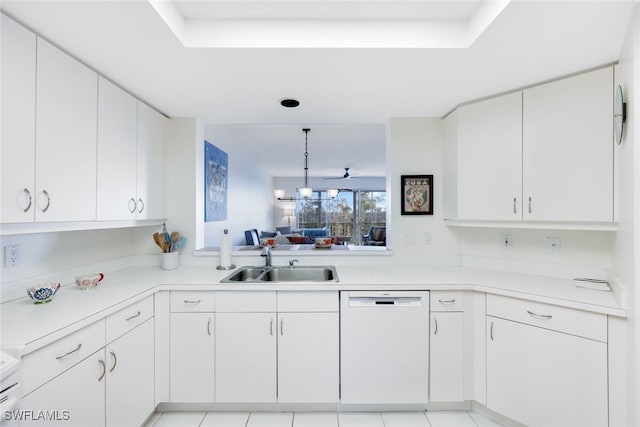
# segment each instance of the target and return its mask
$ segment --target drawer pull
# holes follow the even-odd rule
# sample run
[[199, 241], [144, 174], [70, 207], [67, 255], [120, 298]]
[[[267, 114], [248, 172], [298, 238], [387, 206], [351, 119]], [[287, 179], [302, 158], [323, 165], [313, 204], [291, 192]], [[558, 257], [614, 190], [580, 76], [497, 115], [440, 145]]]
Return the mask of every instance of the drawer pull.
[[186, 300], [185, 298], [184, 303], [187, 304], [197, 304], [201, 303], [201, 302], [200, 298], [199, 300]]
[[528, 200], [528, 213], [531, 214], [532, 212], [532, 197], [529, 197]]
[[133, 320], [135, 318], [139, 317], [141, 315], [141, 311], [137, 311], [137, 313], [136, 314], [129, 317], [124, 320], [128, 321]]
[[109, 371], [109, 372], [113, 372], [116, 367], [117, 363], [117, 358], [115, 353], [113, 352], [115, 351], [111, 351], [109, 352], [112, 357], [113, 361], [113, 364]]
[[551, 319], [552, 317], [552, 315], [541, 315], [528, 310], [527, 311], [527, 312], [530, 316], [541, 319]]
[[517, 204], [517, 199], [515, 196], [513, 199], [513, 213], [516, 214], [517, 214], [517, 209], [516, 202]]
[[438, 301], [442, 304], [454, 304], [456, 300], [455, 299], [445, 300], [439, 299]]
[[101, 357], [99, 360], [98, 358], [98, 362], [102, 367], [102, 373], [98, 379], [98, 381], [100, 381], [105, 377], [106, 373], [106, 366], [104, 361]]
[[438, 329], [438, 327], [437, 318], [432, 319], [434, 320], [434, 335], [437, 335]]
[[494, 323], [492, 321], [490, 324], [490, 338], [492, 342], [494, 339], [493, 331], [494, 327]]
[[280, 324], [280, 333], [282, 337], [284, 333], [283, 329], [283, 325], [284, 319], [281, 319]]
[[270, 335], [273, 336], [273, 322], [274, 322], [273, 318], [271, 319], [270, 320]]
[[80, 349], [82, 345], [80, 342], [76, 348], [64, 354], [55, 357], [58, 359], [58, 360], [66, 357], [80, 350]]
[[212, 319], [210, 318], [209, 317], [207, 324], [207, 332], [210, 337], [212, 333], [211, 332], [211, 323]]

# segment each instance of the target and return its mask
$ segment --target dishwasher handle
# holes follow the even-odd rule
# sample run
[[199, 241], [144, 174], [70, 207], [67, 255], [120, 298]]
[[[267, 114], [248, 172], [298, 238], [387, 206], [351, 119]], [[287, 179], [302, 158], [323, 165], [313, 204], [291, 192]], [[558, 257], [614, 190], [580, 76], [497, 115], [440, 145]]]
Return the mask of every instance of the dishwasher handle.
[[400, 307], [420, 307], [423, 303], [422, 297], [417, 296], [413, 296], [411, 297], [349, 297], [348, 303], [349, 307], [385, 307], [389, 306]]

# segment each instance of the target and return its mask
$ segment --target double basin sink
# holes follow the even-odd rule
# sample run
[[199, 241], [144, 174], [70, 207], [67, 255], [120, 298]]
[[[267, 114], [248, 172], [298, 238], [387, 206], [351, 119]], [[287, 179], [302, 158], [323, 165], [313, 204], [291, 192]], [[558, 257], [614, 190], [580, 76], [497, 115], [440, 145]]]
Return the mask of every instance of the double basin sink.
[[289, 267], [285, 266], [279, 267], [257, 266], [244, 266], [222, 279], [221, 283], [270, 283], [293, 282], [339, 282], [335, 267], [331, 266], [299, 266]]

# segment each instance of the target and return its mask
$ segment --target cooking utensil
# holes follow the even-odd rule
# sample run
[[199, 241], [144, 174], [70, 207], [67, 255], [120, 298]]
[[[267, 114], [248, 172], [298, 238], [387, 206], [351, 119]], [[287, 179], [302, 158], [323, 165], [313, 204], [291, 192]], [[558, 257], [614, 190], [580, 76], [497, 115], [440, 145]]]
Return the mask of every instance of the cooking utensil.
[[171, 243], [170, 252], [173, 252], [177, 250], [177, 244], [181, 236], [180, 236], [179, 232], [175, 231], [173, 232], [172, 232], [170, 236], [171, 238]]
[[160, 247], [163, 252], [164, 252], [164, 243], [163, 245], [164, 240], [163, 236], [156, 232], [153, 235], [154, 242]]

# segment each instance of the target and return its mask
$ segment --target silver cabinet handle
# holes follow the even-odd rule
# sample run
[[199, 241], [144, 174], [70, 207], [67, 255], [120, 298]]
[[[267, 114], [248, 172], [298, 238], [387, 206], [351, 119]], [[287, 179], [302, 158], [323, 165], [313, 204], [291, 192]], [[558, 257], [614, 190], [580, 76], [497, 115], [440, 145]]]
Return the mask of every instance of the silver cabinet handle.
[[490, 324], [490, 338], [493, 342], [494, 338], [493, 331], [494, 327], [494, 323], [492, 321]]
[[104, 361], [101, 357], [99, 360], [98, 358], [98, 362], [102, 367], [102, 373], [98, 379], [98, 381], [100, 381], [105, 377], [106, 373], [106, 366]]
[[437, 318], [432, 319], [434, 320], [434, 335], [437, 335], [438, 329], [438, 327]]
[[141, 315], [141, 311], [137, 311], [137, 313], [136, 314], [129, 317], [124, 320], [128, 321], [133, 320], [135, 318], [139, 317]]
[[79, 343], [76, 348], [68, 352], [58, 356], [56, 356], [56, 360], [57, 358], [58, 360], [66, 357], [80, 350], [80, 349], [82, 345], [83, 344]]
[[529, 197], [528, 200], [528, 213], [531, 214], [532, 212], [532, 197]]
[[517, 204], [517, 199], [515, 196], [513, 199], [513, 213], [516, 214], [517, 214], [517, 207], [516, 202]]
[[199, 300], [186, 300], [185, 298], [184, 303], [187, 304], [197, 304], [201, 303], [201, 302], [200, 298]]
[[454, 304], [456, 300], [455, 299], [445, 300], [439, 299], [438, 301], [442, 304]]
[[45, 207], [42, 210], [43, 213], [47, 211], [49, 209], [50, 205], [50, 201], [51, 201], [49, 193], [45, 190], [42, 190], [42, 194], [46, 197], [47, 203]]
[[128, 207], [130, 213], [134, 213], [136, 210], [136, 202], [134, 198], [132, 198], [129, 200]]
[[117, 358], [115, 353], [113, 352], [115, 351], [111, 351], [109, 352], [112, 357], [113, 361], [113, 364], [109, 371], [109, 372], [113, 372], [116, 367], [117, 363]]
[[143, 212], [145, 206], [143, 201], [140, 197], [138, 200], [137, 206], [138, 204], [138, 213], [142, 213], [142, 210]]
[[209, 317], [207, 324], [207, 332], [210, 337], [212, 333], [211, 332], [211, 323], [212, 319], [210, 318]]
[[283, 325], [284, 319], [281, 319], [280, 322], [280, 335], [283, 336]]
[[30, 192], [27, 188], [23, 188], [23, 193], [27, 196], [28, 200], [28, 204], [27, 205], [23, 210], [24, 213], [28, 212], [32, 205], [32, 197]]
[[552, 317], [552, 315], [541, 315], [528, 310], [527, 311], [527, 312], [530, 316], [541, 319], [551, 319]]
[[273, 326], [274, 320], [272, 319], [274, 318], [270, 319], [270, 335], [273, 336]]

